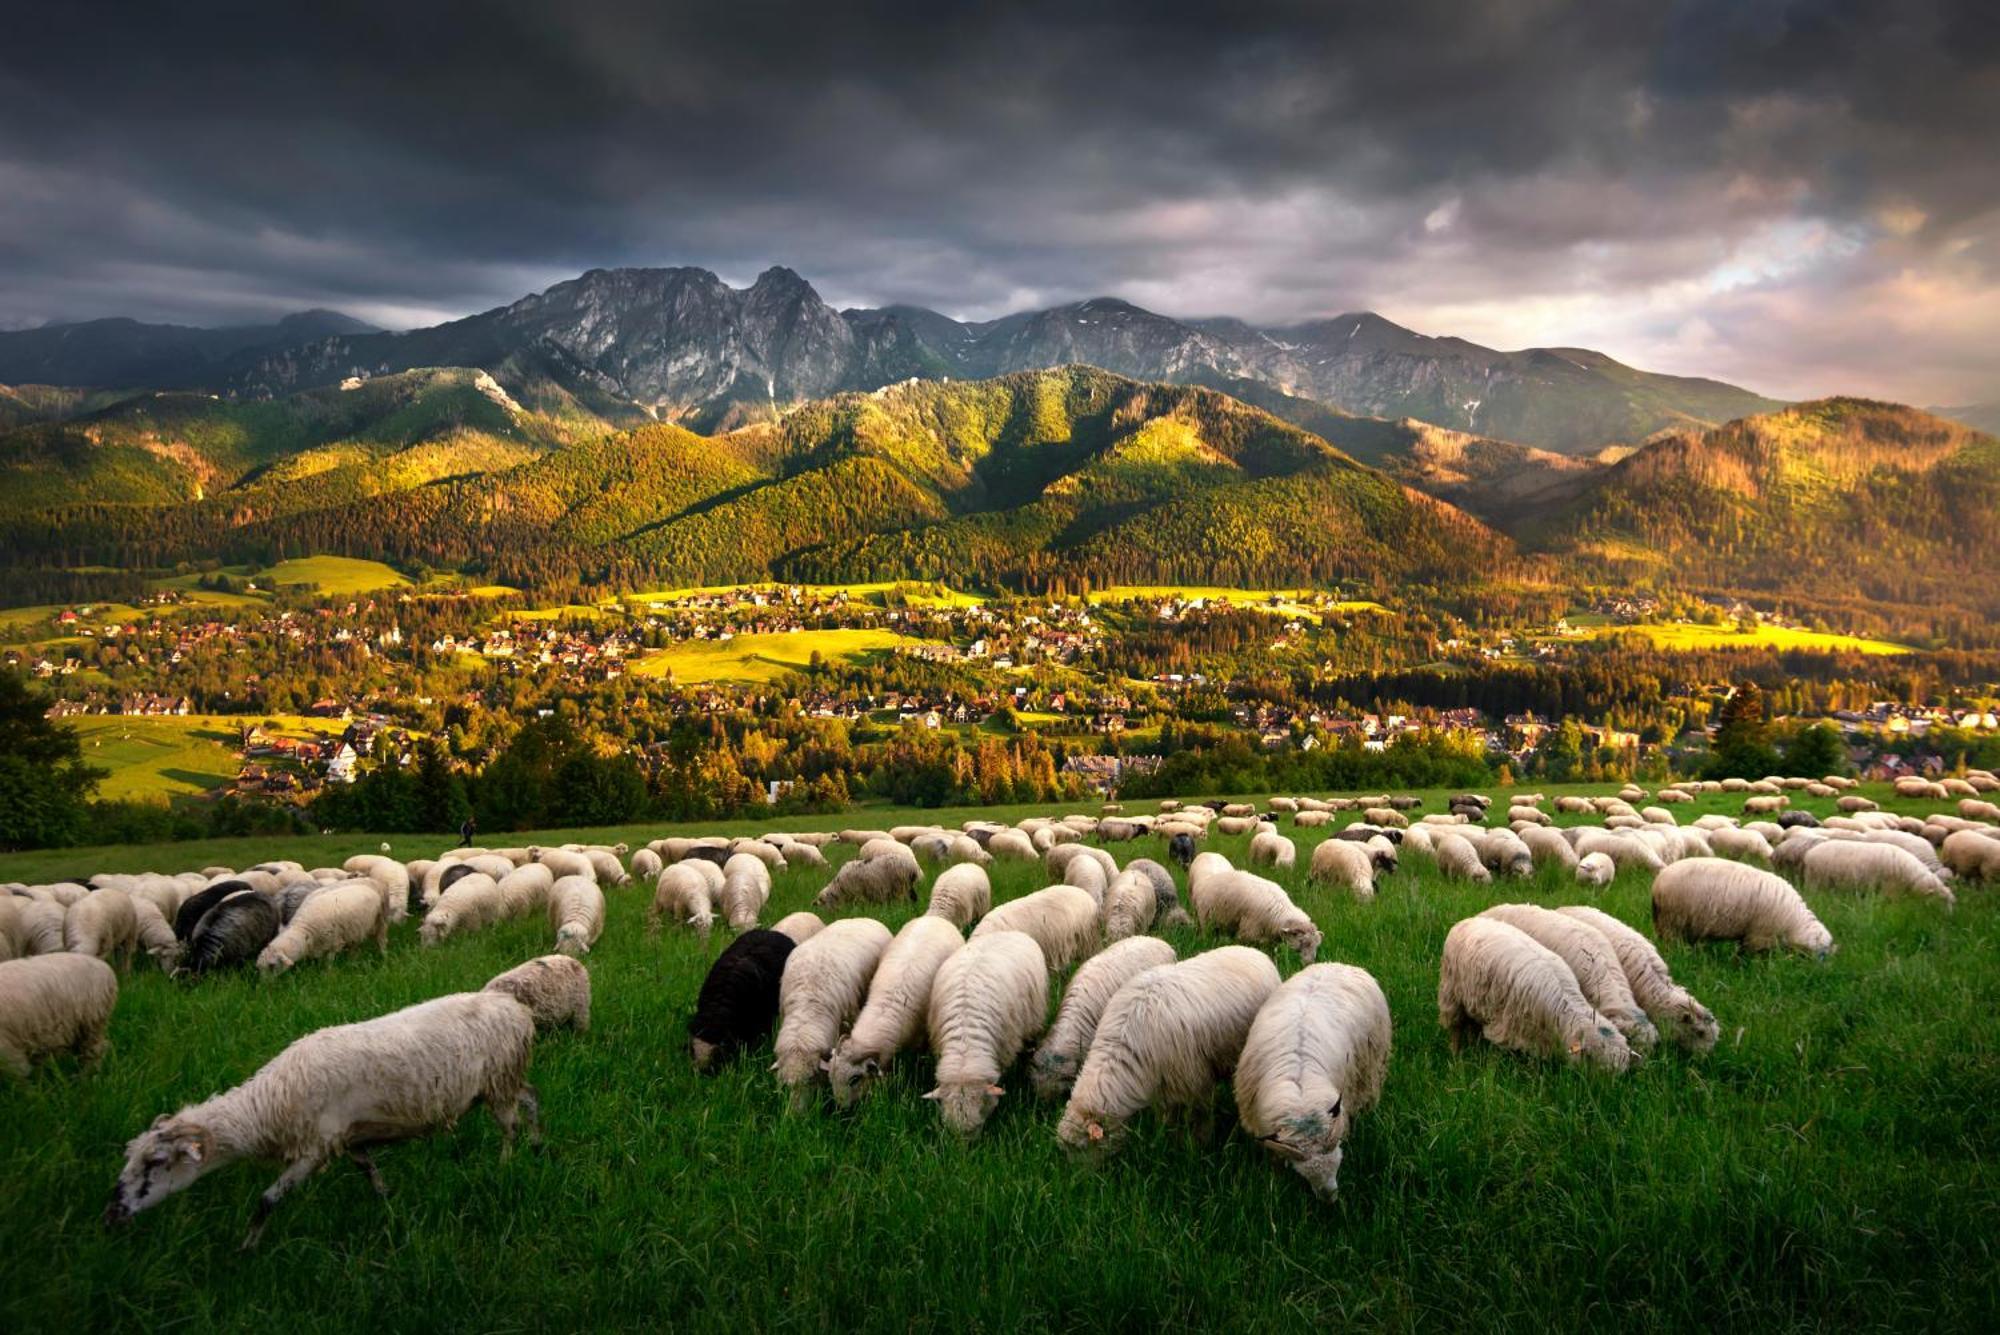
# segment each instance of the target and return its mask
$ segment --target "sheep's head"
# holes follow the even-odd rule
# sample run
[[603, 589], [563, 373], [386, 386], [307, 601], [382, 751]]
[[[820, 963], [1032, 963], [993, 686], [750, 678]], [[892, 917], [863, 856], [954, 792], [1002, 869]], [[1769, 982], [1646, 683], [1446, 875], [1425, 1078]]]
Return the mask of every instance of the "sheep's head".
[[1079, 1069], [1079, 1060], [1076, 1054], [1039, 1049], [1033, 1056], [1030, 1068], [1031, 1081], [1038, 1097], [1049, 1099], [1060, 1097], [1073, 1085]]
[[1106, 1154], [1116, 1149], [1124, 1136], [1124, 1126], [1120, 1121], [1077, 1107], [1073, 1102], [1065, 1111], [1058, 1125], [1057, 1140], [1070, 1151], [1093, 1156]]
[[1825, 960], [1836, 951], [1837, 947], [1829, 930], [1815, 919], [1797, 928], [1794, 944], [1799, 948], [1815, 955], [1816, 959]]
[[580, 924], [566, 923], [558, 930], [554, 949], [558, 953], [574, 957], [579, 957], [589, 952], [589, 945], [586, 939], [586, 929]]
[[1290, 928], [1282, 932], [1282, 939], [1298, 953], [1302, 962], [1309, 965], [1313, 963], [1318, 949], [1322, 941], [1322, 934], [1316, 926], [1307, 924]]
[[780, 1084], [799, 1090], [811, 1084], [823, 1071], [832, 1054], [831, 1047], [815, 1051], [788, 1049], [777, 1055], [770, 1068], [776, 1074]]
[[1706, 1052], [1714, 1048], [1719, 1036], [1719, 1025], [1714, 1015], [1691, 996], [1687, 996], [1675, 1010], [1671, 1023], [1671, 1036], [1678, 1045], [1692, 1052]]
[[291, 955], [274, 943], [265, 947], [257, 957], [256, 966], [264, 976], [274, 976], [290, 969], [296, 962]]
[[690, 1057], [695, 1070], [706, 1073], [713, 1070], [719, 1062], [723, 1052], [723, 1044], [691, 1036], [689, 1044]]
[[106, 1225], [121, 1223], [191, 1185], [220, 1161], [213, 1139], [206, 1128], [168, 1116], [160, 1116], [147, 1131], [127, 1144], [127, 1161], [103, 1214]]
[[1607, 1023], [1592, 1022], [1570, 1041], [1567, 1054], [1572, 1062], [1587, 1062], [1615, 1072], [1623, 1072], [1640, 1060], [1616, 1029]]
[[844, 1039], [827, 1060], [821, 1063], [821, 1069], [826, 1073], [835, 1103], [842, 1107], [849, 1107], [865, 1092], [872, 1081], [881, 1075], [883, 1068], [879, 1053], [865, 1051], [854, 1045], [851, 1039]]
[[983, 1081], [969, 1081], [936, 1088], [924, 1095], [925, 1099], [938, 1102], [941, 1116], [945, 1123], [963, 1136], [970, 1137], [977, 1135], [1005, 1092], [1001, 1086]]

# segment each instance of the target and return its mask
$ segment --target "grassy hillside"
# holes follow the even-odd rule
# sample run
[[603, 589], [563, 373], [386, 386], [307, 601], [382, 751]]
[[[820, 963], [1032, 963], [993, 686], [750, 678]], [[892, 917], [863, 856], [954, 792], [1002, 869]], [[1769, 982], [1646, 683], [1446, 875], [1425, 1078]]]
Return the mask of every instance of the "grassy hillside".
[[[1953, 914], [1870, 896], [1813, 895], [1841, 950], [1828, 961], [1747, 957], [1727, 948], [1666, 948], [1674, 974], [1718, 1014], [1723, 1041], [1703, 1058], [1666, 1052], [1618, 1079], [1475, 1046], [1453, 1056], [1436, 1019], [1437, 956], [1447, 928], [1499, 896], [1441, 881], [1412, 860], [1366, 905], [1277, 874], [1327, 934], [1323, 957], [1368, 967], [1387, 992], [1396, 1036], [1382, 1104], [1356, 1119], [1334, 1204], [1322, 1204], [1240, 1133], [1225, 1092], [1210, 1136], [1141, 1116], [1121, 1154], [1100, 1166], [1071, 1161], [1053, 1140], [1058, 1108], [1036, 1101], [1018, 1069], [983, 1137], [962, 1145], [925, 1101], [933, 1063], [913, 1053], [854, 1112], [788, 1111], [762, 1048], [710, 1079], [688, 1069], [684, 1025], [702, 976], [728, 936], [645, 935], [643, 888], [613, 890], [606, 933], [592, 954], [593, 1028], [538, 1040], [532, 1064], [549, 1148], [500, 1163], [498, 1132], [480, 1111], [447, 1133], [380, 1151], [386, 1203], [346, 1164], [334, 1164], [284, 1201], [255, 1254], [235, 1247], [275, 1166], [229, 1166], [114, 1233], [97, 1221], [127, 1141], [159, 1114], [239, 1082], [298, 1035], [462, 989], [549, 948], [546, 924], [519, 920], [427, 950], [399, 926], [385, 958], [366, 950], [268, 981], [242, 975], [179, 985], [143, 968], [126, 980], [104, 1065], [85, 1075], [62, 1066], [0, 1091], [1, 1246], [14, 1261], [0, 1322], [23, 1331], [62, 1325], [245, 1326], [281, 1310], [301, 1330], [345, 1330], [428, 1324], [487, 1329], [535, 1320], [563, 1328], [655, 1325], [664, 1311], [685, 1329], [827, 1325], [874, 1329], [1068, 1326], [1254, 1328], [1363, 1323], [1372, 1327], [1991, 1328], [2000, 1315], [1984, 1240], [2000, 1208], [1989, 1018], [2000, 1005], [2000, 908], [1973, 894]], [[372, 835], [0, 858], [5, 878], [294, 857], [316, 864], [375, 846]], [[1643, 879], [1623, 876], [1593, 902], [1641, 928], [1648, 919]], [[779, 874], [766, 921], [807, 904], [826, 873]], [[1039, 867], [1000, 864], [996, 902], [1041, 885]], [[1513, 895], [1560, 904], [1584, 899], [1572, 886], [1534, 879]], [[1188, 927], [1167, 934], [1184, 957], [1224, 939]], [[434, 852], [450, 840], [397, 838], [398, 854]], [[875, 911], [893, 927], [916, 910], [899, 904]], [[925, 819], [1022, 814], [982, 810], [927, 813]], [[1244, 838], [1213, 841], [1240, 861]], [[1299, 831], [1303, 869], [1315, 832]], [[518, 836], [551, 844], [575, 832]]]

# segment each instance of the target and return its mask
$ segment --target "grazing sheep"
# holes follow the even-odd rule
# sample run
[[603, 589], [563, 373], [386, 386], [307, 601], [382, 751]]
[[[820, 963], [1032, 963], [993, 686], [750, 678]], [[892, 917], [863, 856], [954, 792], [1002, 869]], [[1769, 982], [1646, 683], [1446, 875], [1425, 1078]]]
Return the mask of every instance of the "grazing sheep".
[[1434, 834], [1432, 844], [1434, 858], [1441, 874], [1448, 879], [1484, 884], [1490, 883], [1492, 878], [1474, 845], [1461, 834], [1444, 832]]
[[1783, 945], [1825, 958], [1835, 950], [1833, 938], [1787, 881], [1774, 873], [1723, 859], [1695, 858], [1679, 862], [1661, 872], [1652, 886], [1652, 909], [1655, 933], [1661, 940], [1736, 940], [1747, 950], [1762, 951]]
[[958, 928], [945, 919], [926, 915], [909, 920], [888, 945], [869, 985], [867, 998], [849, 1033], [841, 1039], [825, 1066], [834, 1101], [847, 1107], [865, 1092], [867, 1082], [880, 1075], [899, 1051], [923, 1039], [933, 985], [941, 965], [966, 944]]
[[[149, 900], [134, 897], [133, 905], [137, 922], [138, 945], [158, 964], [162, 971], [170, 973], [178, 968], [185, 946], [174, 934], [171, 926], [159, 907]], [[0, 897], [0, 919], [4, 919], [7, 901]]]
[[802, 1106], [807, 1087], [822, 1071], [844, 1027], [857, 1016], [870, 981], [891, 938], [889, 928], [873, 918], [849, 918], [833, 922], [793, 951], [785, 966], [779, 994], [780, 1023], [772, 1068], [780, 1084], [792, 1090], [794, 1106]]
[[1191, 919], [1180, 903], [1178, 888], [1169, 870], [1158, 862], [1148, 858], [1136, 858], [1129, 863], [1126, 870], [1143, 874], [1153, 887], [1155, 894], [1154, 924], [1162, 928], [1190, 923]]
[[507, 901], [494, 878], [484, 873], [474, 872], [455, 881], [443, 890], [420, 927], [419, 940], [423, 946], [435, 946], [450, 937], [480, 931], [505, 918]]
[[643, 848], [635, 851], [631, 856], [629, 866], [630, 873], [633, 878], [645, 881], [657, 881], [658, 874], [664, 868], [665, 862], [659, 853], [650, 848]]
[[[1028, 1042], [1040, 1035], [1046, 1025], [1048, 976], [1051, 968], [1035, 938], [1017, 930], [979, 932], [946, 960], [935, 978], [926, 1021], [936, 1059], [936, 1086], [923, 1097], [936, 1102], [945, 1124], [966, 1137], [977, 1135], [1006, 1091], [998, 1082]], [[983, 929], [994, 920], [990, 915], [981, 925]]]
[[814, 900], [815, 907], [832, 910], [851, 903], [872, 904], [887, 903], [906, 898], [914, 900], [917, 878], [912, 869], [916, 866], [913, 857], [908, 864], [895, 859], [857, 857], [842, 866]]
[[1233, 1078], [1241, 1127], [1268, 1151], [1288, 1162], [1322, 1200], [1334, 1200], [1345, 1138], [1355, 1117], [1379, 1101], [1391, 1048], [1391, 1021], [1387, 1001], [1374, 977], [1359, 967], [1331, 963], [1310, 965], [1274, 990], [1258, 1011], [1245, 1040]]
[[715, 916], [713, 898], [718, 886], [699, 870], [699, 864], [677, 862], [664, 868], [657, 880], [655, 894], [647, 915], [648, 934], [657, 934], [663, 919], [692, 926], [705, 946]]
[[1017, 830], [1004, 830], [994, 833], [987, 843], [985, 850], [994, 859], [1020, 861], [1033, 861], [1037, 856], [1037, 852], [1029, 836]]
[[138, 922], [131, 896], [121, 889], [102, 889], [88, 893], [67, 909], [64, 930], [64, 947], [69, 953], [93, 956], [116, 964], [121, 972], [128, 969], [138, 946]]
[[251, 964], [282, 928], [278, 910], [268, 897], [252, 889], [234, 892], [203, 915], [189, 940], [180, 965], [181, 974], [195, 975]]
[[1060, 883], [1074, 886], [1087, 892], [1101, 909], [1111, 875], [1107, 875], [1102, 865], [1094, 859], [1078, 858], [1070, 861], [1063, 871]]
[[983, 917], [970, 936], [975, 940], [989, 933], [1016, 931], [1026, 933], [1040, 948], [1049, 969], [1056, 972], [1094, 953], [1099, 945], [1098, 907], [1087, 892], [1072, 886], [1057, 884], [997, 906]]
[[342, 865], [344, 871], [363, 877], [379, 886], [384, 897], [386, 912], [391, 923], [402, 922], [407, 916], [412, 877], [408, 868], [392, 858], [376, 854], [362, 854], [349, 858]]
[[1211, 1098], [1215, 1082], [1233, 1071], [1256, 1014], [1280, 984], [1279, 972], [1267, 955], [1244, 946], [1225, 946], [1174, 964], [1161, 964], [1138, 974], [1116, 992], [1104, 1009], [1056, 1132], [1059, 1143], [1073, 1150], [1116, 1148], [1128, 1119], [1151, 1105], [1167, 1111], [1196, 1111]]
[[1346, 891], [1359, 900], [1370, 900], [1376, 896], [1376, 863], [1367, 846], [1339, 839], [1328, 839], [1315, 846], [1307, 878]]
[[573, 876], [559, 879], [550, 892], [548, 906], [548, 921], [555, 934], [554, 950], [557, 954], [576, 956], [586, 955], [602, 933], [606, 914], [605, 896], [598, 883], [585, 877]]
[[771, 929], [788, 936], [797, 944], [802, 944], [825, 927], [825, 922], [816, 914], [806, 910], [801, 910], [788, 915], [774, 923]]
[[1905, 894], [1940, 900], [1949, 907], [1956, 903], [1954, 893], [1908, 850], [1890, 844], [1839, 839], [1829, 839], [1809, 848], [1800, 864], [1803, 884], [1808, 889], [1845, 890], [1878, 890], [1891, 895]]
[[738, 1049], [761, 1042], [771, 1031], [778, 1015], [782, 980], [788, 960], [799, 943], [791, 935], [775, 930], [751, 929], [732, 942], [721, 953], [704, 978], [689, 1026], [691, 1059], [696, 1070], [706, 1072], [732, 1057]]
[[1555, 911], [1597, 931], [1611, 945], [1637, 1002], [1671, 1041], [1692, 1052], [1705, 1052], [1713, 1048], [1719, 1035], [1719, 1025], [1711, 1012], [1674, 981], [1662, 956], [1648, 938], [1616, 918], [1591, 906], [1564, 906]]
[[1709, 847], [1714, 855], [1769, 867], [1772, 863], [1773, 851], [1768, 841], [1758, 832], [1743, 829], [1725, 828], [1712, 831], [1707, 836]]
[[1233, 933], [1239, 940], [1253, 944], [1279, 940], [1297, 951], [1303, 963], [1311, 963], [1323, 937], [1308, 915], [1274, 882], [1245, 871], [1232, 871], [1203, 878], [1190, 892], [1197, 922], [1205, 926], [1212, 924]]
[[1836, 807], [1842, 812], [1851, 814], [1878, 811], [1880, 806], [1874, 801], [1862, 796], [1850, 794], [1837, 798]]
[[1103, 905], [1104, 938], [1107, 944], [1143, 934], [1153, 923], [1158, 910], [1159, 899], [1154, 882], [1144, 871], [1129, 868], [1119, 874], [1107, 890]]
[[67, 914], [65, 907], [54, 899], [30, 899], [18, 903], [20, 938], [22, 942], [21, 958], [64, 952], [64, 936]]
[[1278, 869], [1289, 869], [1295, 866], [1297, 854], [1296, 845], [1289, 839], [1271, 830], [1263, 830], [1254, 835], [1249, 844], [1247, 860], [1252, 865], [1268, 864]]
[[1969, 829], [1950, 832], [1943, 841], [1940, 851], [1942, 863], [1957, 875], [1972, 880], [1990, 881], [2000, 880], [2000, 837]]
[[738, 932], [755, 926], [771, 892], [769, 877], [758, 863], [751, 861], [747, 865], [755, 871], [747, 871], [741, 866], [727, 872], [719, 897], [719, 904], [728, 926]]
[[1607, 854], [1620, 870], [1641, 869], [1655, 874], [1667, 864], [1656, 849], [1642, 838], [1624, 835], [1612, 830], [1584, 828], [1576, 831], [1575, 850], [1581, 857], [1597, 851]]
[[2000, 806], [1988, 801], [1967, 797], [1958, 802], [1958, 810], [1961, 817], [1986, 823], [2000, 823]]
[[[570, 849], [552, 849], [532, 846], [528, 851], [530, 860], [545, 866], [556, 879], [574, 875], [585, 875], [596, 879], [597, 867], [593, 860], [583, 852]], [[504, 869], [496, 874], [484, 866], [477, 868], [495, 875], [496, 880], [505, 874]]]
[[239, 1087], [160, 1119], [127, 1146], [127, 1161], [105, 1215], [106, 1223], [119, 1223], [177, 1193], [217, 1167], [245, 1158], [283, 1160], [285, 1171], [261, 1196], [244, 1246], [254, 1247], [272, 1210], [285, 1195], [333, 1158], [346, 1155], [366, 1171], [379, 1193], [387, 1194], [366, 1147], [450, 1126], [476, 1102], [484, 1102], [503, 1131], [502, 1159], [512, 1150], [517, 1118], [525, 1118], [530, 1139], [539, 1144], [538, 1100], [525, 1079], [535, 1029], [528, 1009], [508, 996], [484, 992], [447, 995], [368, 1021], [322, 1029], [297, 1040]]
[[1616, 873], [1616, 865], [1606, 852], [1598, 851], [1586, 854], [1577, 860], [1574, 875], [1578, 885], [1600, 890], [1609, 885]]
[[[1079, 844], [1062, 844], [1051, 847], [1043, 856], [1044, 865], [1050, 875], [1060, 883], [1073, 865], [1080, 861], [1095, 862], [1103, 876], [1103, 884], [1107, 885], [1120, 871], [1116, 861], [1106, 850]], [[1079, 888], [1090, 888], [1082, 883], [1073, 881], [1068, 883], [1079, 884]]]
[[251, 888], [248, 883], [232, 876], [215, 882], [185, 898], [173, 915], [172, 922], [177, 936], [185, 942], [192, 937], [195, 927], [206, 913], [231, 895]]
[[328, 888], [312, 896], [257, 956], [256, 965], [265, 976], [274, 976], [310, 959], [330, 957], [372, 937], [381, 953], [387, 953], [388, 911], [379, 884], [364, 880]]
[[1496, 1045], [1539, 1056], [1563, 1055], [1621, 1072], [1633, 1063], [1633, 1052], [1613, 1024], [1586, 1001], [1573, 973], [1563, 959], [1511, 924], [1478, 916], [1460, 921], [1447, 934], [1441, 966], [1438, 1000], [1440, 1021], [1456, 1054], [1475, 1033]]
[[1083, 1063], [1106, 1005], [1124, 984], [1149, 968], [1175, 962], [1175, 950], [1169, 943], [1154, 937], [1135, 936], [1117, 941], [1081, 965], [1065, 988], [1055, 1021], [1031, 1060], [1031, 1076], [1037, 1096], [1045, 1100], [1066, 1097]]
[[1537, 826], [1525, 826], [1518, 831], [1517, 836], [1528, 849], [1534, 866], [1538, 868], [1552, 865], [1564, 874], [1573, 873], [1580, 859], [1567, 839], [1558, 830]]
[[532, 959], [489, 980], [482, 990], [508, 995], [529, 1009], [538, 1034], [566, 1026], [583, 1033], [589, 1029], [591, 993], [589, 972], [581, 962], [564, 954], [553, 954]]
[[62, 1052], [73, 1052], [85, 1067], [93, 1066], [108, 1047], [106, 1032], [118, 995], [117, 974], [108, 963], [92, 955], [59, 952], [0, 962], [0, 1069], [26, 1080], [35, 1062]]
[[[509, 920], [546, 911], [556, 878], [545, 864], [529, 863], [508, 873], [496, 882], [503, 900], [502, 917]], [[592, 879], [587, 876], [572, 879]]]
[[978, 921], [990, 910], [992, 894], [990, 878], [984, 867], [969, 862], [955, 864], [940, 873], [933, 883], [926, 915], [947, 920], [961, 930]]
[[1657, 1042], [1658, 1032], [1636, 1000], [1616, 952], [1598, 931], [1552, 910], [1529, 904], [1498, 904], [1483, 911], [1479, 916], [1506, 923], [1520, 930], [1557, 955], [1569, 967], [1585, 1000], [1620, 1032], [1636, 1053], [1652, 1051]]

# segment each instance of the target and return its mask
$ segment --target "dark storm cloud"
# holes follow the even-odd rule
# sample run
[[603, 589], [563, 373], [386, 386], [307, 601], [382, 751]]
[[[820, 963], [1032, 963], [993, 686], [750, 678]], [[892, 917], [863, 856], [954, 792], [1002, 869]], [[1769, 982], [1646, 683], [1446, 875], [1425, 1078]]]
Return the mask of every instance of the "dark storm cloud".
[[1988, 347], [2000, 346], [1993, 254], [2000, 198], [2000, 54], [1983, 6], [1930, 0], [1840, 4], [1702, 3], [1072, 4], [945, 12], [908, 5], [404, 2], [396, 5], [48, 5], [18, 24], [0, 58], [0, 324], [116, 313], [217, 323], [323, 303], [400, 325], [490, 306], [595, 264], [697, 263], [741, 281], [772, 261], [799, 268], [836, 302], [914, 301], [969, 315], [1111, 291], [1168, 311], [1286, 320], [1370, 305], [1410, 324], [1505, 344], [1583, 342], [1665, 369], [1730, 375], [1785, 394], [1847, 388], [1935, 401], [2000, 393]]

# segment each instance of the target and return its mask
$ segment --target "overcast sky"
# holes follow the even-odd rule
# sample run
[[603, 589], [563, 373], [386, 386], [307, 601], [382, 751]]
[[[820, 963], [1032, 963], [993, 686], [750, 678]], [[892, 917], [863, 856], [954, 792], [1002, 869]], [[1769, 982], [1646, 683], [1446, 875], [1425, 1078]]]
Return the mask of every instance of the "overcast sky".
[[1193, 6], [1170, 3], [942, 6], [607, 0], [116, 5], [64, 0], [15, 13], [0, 49], [0, 327], [115, 314], [213, 325], [327, 305], [397, 328], [496, 306], [592, 266], [697, 263], [741, 283], [772, 262], [799, 269], [836, 305], [918, 302], [967, 318], [1109, 293], [1176, 315], [1233, 314], [1275, 323], [1367, 307], [1420, 330], [1503, 346], [1590, 345], [1647, 368], [1717, 376], [1785, 397], [1854, 391], [1928, 404], [2000, 398], [2000, 32], [1991, 0], [1856, 0], [1852, 3], [1458, 0]]

